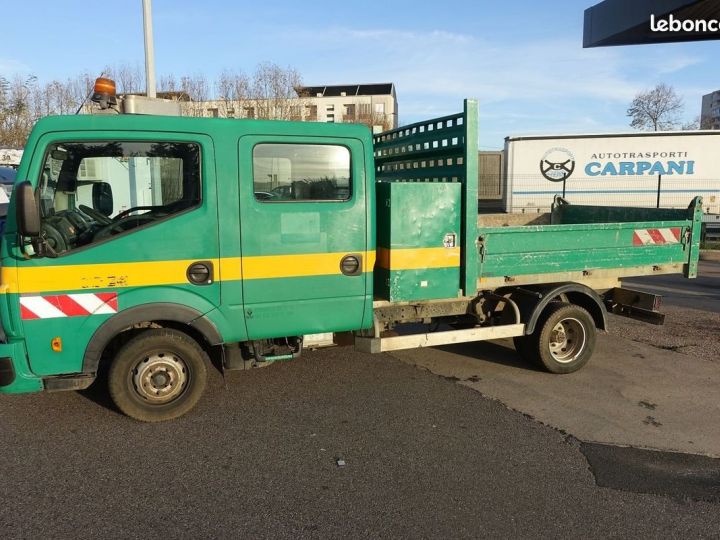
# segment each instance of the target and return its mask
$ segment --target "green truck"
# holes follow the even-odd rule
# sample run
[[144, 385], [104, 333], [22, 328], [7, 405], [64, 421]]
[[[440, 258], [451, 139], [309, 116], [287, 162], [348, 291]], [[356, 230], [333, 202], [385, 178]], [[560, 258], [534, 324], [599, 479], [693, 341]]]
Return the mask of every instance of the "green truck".
[[[682, 210], [574, 206], [558, 198], [549, 214], [477, 215], [477, 104], [467, 99], [463, 112], [375, 135], [360, 125], [114, 114], [49, 117], [38, 122], [28, 139], [2, 232], [0, 287], [0, 393], [82, 390], [101, 377], [119, 411], [141, 421], [160, 421], [182, 416], [195, 405], [203, 391], [210, 362], [223, 369], [245, 369], [295, 357], [321, 341], [353, 342], [359, 350], [374, 352], [512, 337], [520, 355], [554, 373], [570, 373], [582, 367], [592, 355], [597, 330], [607, 331], [609, 311], [660, 324], [659, 297], [623, 289], [620, 280], [628, 276], [677, 273], [693, 278], [697, 271], [702, 204], [699, 198]], [[104, 98], [104, 113], [115, 112], [114, 99]]]

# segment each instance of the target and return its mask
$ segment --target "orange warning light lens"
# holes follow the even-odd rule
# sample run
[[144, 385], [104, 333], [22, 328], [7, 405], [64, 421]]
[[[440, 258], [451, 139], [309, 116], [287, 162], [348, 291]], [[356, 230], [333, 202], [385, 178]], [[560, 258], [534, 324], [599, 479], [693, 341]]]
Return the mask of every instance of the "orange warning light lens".
[[114, 96], [116, 95], [116, 86], [115, 82], [111, 79], [102, 77], [96, 79], [94, 87], [94, 94], [100, 94]]
[[51, 347], [54, 352], [61, 352], [62, 350], [62, 339], [59, 337], [54, 337], [51, 341]]

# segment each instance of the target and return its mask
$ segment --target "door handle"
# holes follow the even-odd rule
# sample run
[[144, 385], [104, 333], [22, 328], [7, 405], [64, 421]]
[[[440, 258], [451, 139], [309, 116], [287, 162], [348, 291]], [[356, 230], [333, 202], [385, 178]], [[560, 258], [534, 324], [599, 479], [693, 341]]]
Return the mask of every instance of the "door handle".
[[189, 282], [196, 285], [208, 285], [214, 282], [214, 269], [212, 261], [198, 261], [191, 263], [187, 269], [186, 275]]
[[342, 273], [347, 276], [357, 276], [362, 274], [362, 255], [358, 254], [348, 254], [343, 257], [340, 262], [340, 269]]

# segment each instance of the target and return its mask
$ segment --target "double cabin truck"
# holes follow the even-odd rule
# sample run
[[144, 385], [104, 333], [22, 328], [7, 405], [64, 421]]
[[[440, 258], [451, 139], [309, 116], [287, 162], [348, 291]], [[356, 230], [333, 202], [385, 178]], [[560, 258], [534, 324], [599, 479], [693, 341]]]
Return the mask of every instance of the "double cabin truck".
[[467, 99], [463, 112], [374, 135], [365, 127], [355, 125], [119, 114], [129, 108], [139, 113], [157, 109], [138, 98], [128, 108], [107, 84], [98, 86], [94, 98], [106, 114], [49, 117], [38, 122], [27, 141], [2, 233], [0, 288], [0, 392], [13, 393], [85, 389], [100, 373], [118, 410], [140, 421], [161, 421], [185, 415], [201, 397], [211, 357], [225, 369], [245, 369], [295, 357], [331, 336], [368, 353], [512, 337], [519, 355], [553, 373], [571, 373], [585, 365], [593, 354], [596, 332], [608, 329], [608, 311], [660, 324], [659, 297], [622, 288], [622, 277], [680, 273], [691, 279], [697, 272], [702, 211], [700, 198], [682, 210], [575, 206], [557, 198], [551, 213], [479, 215], [477, 211], [477, 104]]

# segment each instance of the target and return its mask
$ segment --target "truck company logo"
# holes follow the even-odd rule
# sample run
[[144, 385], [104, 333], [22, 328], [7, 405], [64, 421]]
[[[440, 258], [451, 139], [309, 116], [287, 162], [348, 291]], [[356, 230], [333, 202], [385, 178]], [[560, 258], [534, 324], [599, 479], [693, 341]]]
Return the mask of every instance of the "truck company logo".
[[25, 296], [20, 298], [21, 316], [23, 320], [84, 316], [106, 314], [115, 314], [118, 310], [117, 293], [88, 293], [84, 294], [73, 294], [46, 296]]
[[547, 180], [555, 182], [560, 182], [564, 181], [571, 176], [575, 168], [575, 158], [571, 151], [564, 148], [556, 147], [550, 149], [545, 153], [540, 161], [540, 170], [542, 174]]
[[656, 18], [655, 14], [651, 14], [650, 25], [651, 31], [660, 33], [671, 32], [704, 33], [720, 31], [720, 20], [716, 19], [681, 19], [677, 18], [671, 13], [667, 19], [660, 18]]
[[694, 175], [695, 160], [680, 159], [688, 157], [688, 152], [617, 152], [615, 153], [596, 153], [591, 156], [592, 161], [585, 166], [585, 174], [592, 177], [597, 176], [626, 176], [687, 175]]

